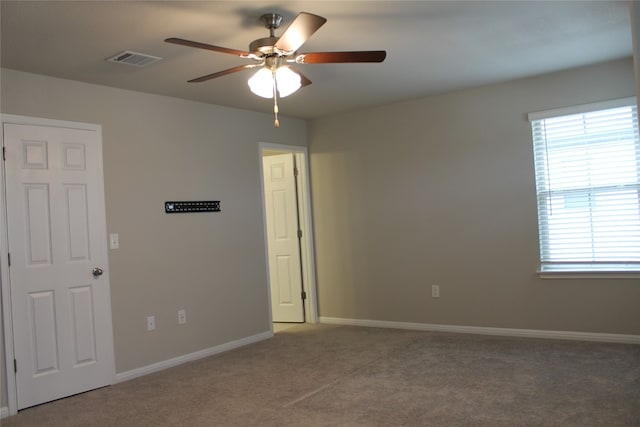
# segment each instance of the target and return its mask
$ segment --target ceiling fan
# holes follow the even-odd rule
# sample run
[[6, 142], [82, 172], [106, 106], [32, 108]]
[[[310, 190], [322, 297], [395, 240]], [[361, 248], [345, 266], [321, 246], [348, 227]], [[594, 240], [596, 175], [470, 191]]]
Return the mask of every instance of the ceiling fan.
[[249, 85], [252, 92], [266, 98], [274, 98], [275, 127], [279, 127], [277, 97], [284, 97], [294, 92], [301, 87], [310, 85], [311, 81], [292, 64], [343, 63], [378, 63], [384, 61], [387, 52], [383, 50], [297, 53], [297, 51], [327, 20], [320, 16], [301, 11], [279, 37], [275, 36], [275, 30], [279, 28], [284, 17], [276, 13], [263, 14], [260, 18], [270, 33], [269, 37], [261, 38], [251, 42], [247, 52], [174, 37], [165, 39], [165, 42], [223, 53], [253, 60], [254, 62], [209, 74], [189, 80], [190, 83], [207, 81], [211, 79], [254, 68], [260, 68], [249, 80]]

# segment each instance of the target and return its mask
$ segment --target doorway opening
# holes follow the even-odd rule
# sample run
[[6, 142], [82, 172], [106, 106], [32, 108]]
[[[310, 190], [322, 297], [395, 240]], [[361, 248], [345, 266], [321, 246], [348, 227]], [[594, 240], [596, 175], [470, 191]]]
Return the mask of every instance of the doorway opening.
[[313, 250], [313, 235], [309, 176], [308, 169], [308, 152], [306, 147], [266, 143], [259, 143], [262, 188], [263, 216], [267, 262], [269, 304], [273, 330], [273, 323], [317, 323], [318, 319], [316, 282], [315, 277], [315, 260]]

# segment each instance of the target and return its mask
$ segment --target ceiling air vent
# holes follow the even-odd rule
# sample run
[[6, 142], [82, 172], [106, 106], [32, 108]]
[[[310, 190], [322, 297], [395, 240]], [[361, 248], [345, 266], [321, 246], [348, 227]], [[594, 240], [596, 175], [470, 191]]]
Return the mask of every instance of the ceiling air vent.
[[112, 57], [107, 59], [107, 61], [112, 62], [125, 64], [139, 67], [143, 67], [149, 65], [162, 59], [163, 58], [150, 55], [129, 51], [124, 51]]

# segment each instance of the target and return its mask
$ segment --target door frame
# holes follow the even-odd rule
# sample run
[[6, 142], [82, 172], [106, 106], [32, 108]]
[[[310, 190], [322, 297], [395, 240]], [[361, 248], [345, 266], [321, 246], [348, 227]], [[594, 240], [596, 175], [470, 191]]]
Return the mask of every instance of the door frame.
[[315, 271], [315, 263], [312, 214], [311, 206], [308, 152], [307, 147], [260, 142], [258, 153], [260, 168], [261, 193], [266, 267], [267, 279], [267, 301], [269, 309], [270, 324], [271, 332], [273, 332], [273, 315], [271, 307], [271, 287], [269, 269], [269, 260], [267, 226], [265, 203], [264, 180], [264, 171], [262, 159], [265, 151], [275, 151], [281, 154], [293, 153], [299, 173], [298, 178], [298, 214], [302, 236], [300, 240], [302, 275], [303, 287], [307, 297], [304, 302], [305, 318], [305, 323], [318, 323], [317, 295]]
[[[16, 375], [14, 371], [13, 361], [15, 356], [14, 346], [13, 319], [11, 301], [11, 291], [8, 258], [8, 232], [5, 169], [5, 162], [0, 158], [0, 281], [2, 301], [3, 329], [3, 341], [5, 353], [5, 376], [6, 380], [9, 415], [15, 415], [18, 411]], [[102, 143], [102, 129], [101, 125], [16, 115], [6, 114], [0, 114], [0, 147], [4, 148], [4, 124], [11, 124], [56, 127], [95, 131], [99, 135], [100, 150], [98, 150], [100, 170], [104, 182]], [[107, 322], [112, 326], [112, 314], [110, 298], [108, 304], [108, 317]], [[106, 225], [104, 203], [101, 204], [103, 219]], [[110, 292], [110, 284], [107, 277], [105, 285]], [[105, 266], [108, 273], [108, 255]], [[111, 352], [115, 350], [112, 341]], [[115, 369], [112, 375], [115, 381]]]

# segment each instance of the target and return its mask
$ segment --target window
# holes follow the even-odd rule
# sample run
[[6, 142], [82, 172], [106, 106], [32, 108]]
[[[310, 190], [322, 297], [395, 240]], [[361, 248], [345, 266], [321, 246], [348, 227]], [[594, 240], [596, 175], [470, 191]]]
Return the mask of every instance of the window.
[[640, 148], [636, 101], [634, 97], [621, 100], [530, 114], [534, 148], [541, 267], [539, 272], [640, 272]]

